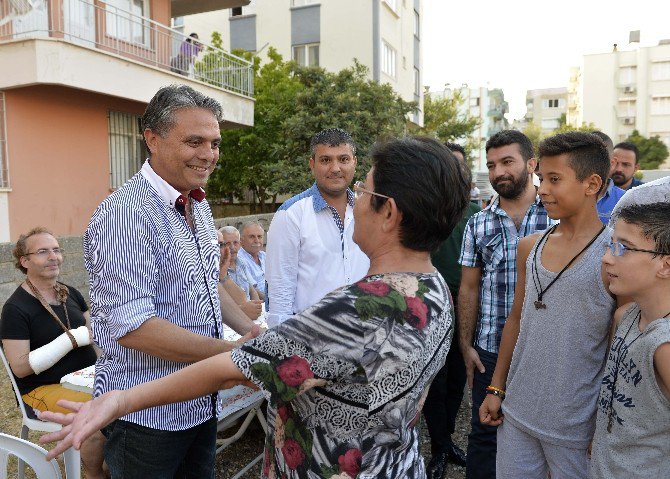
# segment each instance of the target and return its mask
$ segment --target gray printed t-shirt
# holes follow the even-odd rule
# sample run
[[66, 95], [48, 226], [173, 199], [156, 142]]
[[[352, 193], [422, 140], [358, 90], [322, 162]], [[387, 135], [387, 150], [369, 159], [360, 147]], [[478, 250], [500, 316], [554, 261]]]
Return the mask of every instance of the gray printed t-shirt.
[[[670, 341], [670, 318], [660, 318], [650, 323], [642, 333], [639, 329], [639, 307], [634, 305], [625, 314], [616, 332], [610, 348], [598, 402], [597, 421], [591, 460], [591, 478], [596, 479], [615, 479], [624, 478], [651, 479], [670, 478], [670, 402], [660, 389], [655, 377], [653, 361], [654, 354], [659, 346]], [[610, 410], [614, 411], [611, 434], [607, 432]]]

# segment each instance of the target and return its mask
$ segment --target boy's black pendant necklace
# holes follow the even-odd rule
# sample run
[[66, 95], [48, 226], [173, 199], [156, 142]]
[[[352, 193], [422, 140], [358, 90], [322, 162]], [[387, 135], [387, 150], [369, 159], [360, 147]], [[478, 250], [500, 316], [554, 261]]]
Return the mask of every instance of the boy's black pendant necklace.
[[[641, 309], [637, 314], [636, 318], [633, 320], [617, 349], [617, 355], [615, 363], [614, 377], [611, 384], [610, 393], [608, 417], [607, 432], [611, 433], [614, 420], [615, 412], [613, 407], [613, 403], [620, 365], [622, 358], [622, 348], [625, 346], [627, 350], [631, 347], [634, 342], [644, 334], [644, 331], [640, 332], [629, 344], [625, 345], [625, 342], [633, 326], [637, 323], [639, 331], [639, 324], [641, 317]], [[666, 318], [670, 316], [670, 312], [668, 312], [661, 318]]]
[[534, 303], [535, 308], [538, 310], [547, 308], [546, 304], [542, 301], [543, 296], [550, 288], [574, 262], [576, 259], [590, 247], [605, 229], [605, 224], [599, 231], [588, 243], [583, 249], [579, 252], [564, 266], [553, 280], [544, 288], [542, 288], [539, 276], [537, 260], [538, 262], [538, 251], [540, 251], [543, 243], [546, 243], [549, 235], [555, 230], [558, 225], [554, 225], [545, 232], [538, 243], [533, 255], [533, 280], [537, 295], [537, 299]]

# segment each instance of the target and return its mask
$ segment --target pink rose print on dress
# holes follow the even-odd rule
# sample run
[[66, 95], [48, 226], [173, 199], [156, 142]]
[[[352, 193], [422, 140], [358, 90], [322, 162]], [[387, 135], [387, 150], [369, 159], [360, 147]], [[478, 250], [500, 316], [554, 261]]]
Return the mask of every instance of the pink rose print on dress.
[[314, 375], [310, 368], [309, 363], [302, 357], [294, 355], [281, 362], [276, 368], [277, 375], [278, 375], [282, 382], [291, 387], [298, 387], [307, 379], [314, 378]]
[[364, 292], [376, 296], [384, 296], [388, 295], [391, 289], [389, 285], [381, 281], [374, 281], [370, 282], [360, 281], [355, 285]]
[[405, 315], [406, 321], [417, 329], [421, 330], [426, 326], [427, 320], [427, 313], [428, 309], [426, 305], [420, 297], [405, 297], [407, 308]]
[[292, 470], [297, 469], [304, 461], [306, 457], [301, 447], [298, 442], [292, 439], [286, 439], [284, 446], [281, 450], [286, 464]]
[[290, 413], [287, 406], [286, 405], [282, 405], [277, 408], [277, 413], [280, 417], [283, 423], [285, 424], [287, 423], [289, 418], [290, 418]]
[[362, 452], [358, 449], [350, 449], [343, 455], [339, 456], [338, 461], [341, 471], [347, 474], [352, 478], [356, 478], [360, 470], [362, 459]]

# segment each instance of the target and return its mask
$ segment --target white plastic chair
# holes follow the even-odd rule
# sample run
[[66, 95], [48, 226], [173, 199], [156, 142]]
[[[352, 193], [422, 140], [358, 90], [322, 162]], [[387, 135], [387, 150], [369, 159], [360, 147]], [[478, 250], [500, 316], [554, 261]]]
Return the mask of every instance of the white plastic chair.
[[[0, 357], [10, 379], [19, 406], [22, 414], [22, 426], [20, 434], [21, 439], [27, 439], [29, 430], [44, 432], [52, 432], [60, 430], [62, 425], [52, 422], [42, 421], [38, 419], [33, 419], [28, 416], [25, 405], [21, 396], [12, 371], [1, 347], [0, 350]], [[65, 467], [65, 474], [67, 479], [81, 479], [80, 452], [73, 448], [70, 448], [63, 453], [63, 459]], [[19, 456], [18, 467], [18, 479], [24, 479], [25, 462]]]
[[61, 479], [60, 469], [56, 460], [46, 461], [45, 457], [48, 451], [40, 447], [25, 440], [2, 433], [0, 433], [0, 479], [7, 479], [7, 465], [9, 454], [17, 456], [22, 464], [27, 463], [35, 472], [37, 479]]

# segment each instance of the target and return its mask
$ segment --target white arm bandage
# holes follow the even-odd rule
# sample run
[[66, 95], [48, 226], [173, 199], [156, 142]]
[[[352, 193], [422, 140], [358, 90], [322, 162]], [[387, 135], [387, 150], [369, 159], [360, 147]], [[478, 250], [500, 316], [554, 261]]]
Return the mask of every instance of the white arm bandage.
[[[48, 369], [54, 365], [68, 353], [73, 349], [72, 343], [65, 332], [51, 342], [29, 353], [28, 360], [31, 367], [36, 375]], [[85, 346], [90, 344], [90, 339], [89, 332], [86, 326], [81, 326], [75, 329], [69, 331], [74, 337], [79, 347]]]

